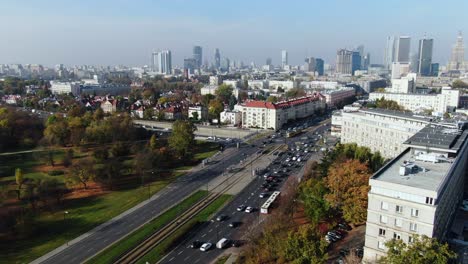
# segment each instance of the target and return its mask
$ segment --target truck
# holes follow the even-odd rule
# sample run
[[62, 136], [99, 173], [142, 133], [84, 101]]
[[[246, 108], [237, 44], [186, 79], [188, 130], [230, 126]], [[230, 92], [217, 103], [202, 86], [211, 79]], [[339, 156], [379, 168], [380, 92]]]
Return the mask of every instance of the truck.
[[219, 249], [223, 249], [229, 242], [230, 241], [226, 238], [224, 238], [220, 239], [216, 244], [216, 247]]

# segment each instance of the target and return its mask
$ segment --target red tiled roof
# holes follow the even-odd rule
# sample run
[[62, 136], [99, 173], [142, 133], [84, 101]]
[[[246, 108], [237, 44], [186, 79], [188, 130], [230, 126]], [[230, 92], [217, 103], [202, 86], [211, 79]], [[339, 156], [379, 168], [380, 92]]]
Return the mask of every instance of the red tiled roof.
[[315, 95], [297, 98], [291, 99], [293, 100], [278, 102], [279, 103], [274, 103], [263, 101], [247, 101], [245, 104], [246, 107], [264, 108], [271, 109], [287, 108], [293, 106], [304, 104], [308, 102], [315, 101], [319, 100], [319, 99], [323, 98], [323, 95], [316, 93]]

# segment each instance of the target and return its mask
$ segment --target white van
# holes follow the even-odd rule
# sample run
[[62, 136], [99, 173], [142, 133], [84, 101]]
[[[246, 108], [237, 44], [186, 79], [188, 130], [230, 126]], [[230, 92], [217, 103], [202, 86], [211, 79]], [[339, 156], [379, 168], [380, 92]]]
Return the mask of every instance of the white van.
[[229, 240], [225, 238], [220, 239], [216, 244], [216, 246], [218, 249], [222, 249], [223, 248], [228, 244]]

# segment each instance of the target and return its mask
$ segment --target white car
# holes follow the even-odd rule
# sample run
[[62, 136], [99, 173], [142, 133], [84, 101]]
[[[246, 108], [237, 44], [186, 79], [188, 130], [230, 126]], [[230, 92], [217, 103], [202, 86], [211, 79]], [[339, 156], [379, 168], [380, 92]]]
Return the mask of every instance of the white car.
[[200, 251], [204, 251], [204, 252], [209, 250], [212, 246], [212, 244], [208, 242], [209, 243], [205, 243], [200, 247]]
[[292, 159], [294, 161], [297, 159], [295, 155]]
[[249, 208], [248, 206], [245, 210], [246, 213], [250, 213], [253, 212], [254, 208], [249, 206]]

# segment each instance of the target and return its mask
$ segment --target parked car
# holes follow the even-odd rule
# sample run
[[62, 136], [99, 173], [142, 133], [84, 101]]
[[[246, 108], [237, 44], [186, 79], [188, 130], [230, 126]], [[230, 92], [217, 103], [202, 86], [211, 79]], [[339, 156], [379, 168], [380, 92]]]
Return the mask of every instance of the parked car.
[[223, 249], [224, 248], [228, 245], [229, 241], [227, 238], [223, 238], [221, 239], [216, 243], [216, 247], [219, 249]]
[[238, 227], [241, 223], [242, 222], [233, 221], [235, 222], [231, 222], [229, 225], [229, 227], [233, 228]]
[[268, 194], [263, 192], [259, 194], [260, 199], [261, 198], [265, 198], [268, 197]]
[[220, 222], [226, 219], [228, 217], [225, 215], [219, 215], [216, 219], [216, 221]]
[[212, 244], [208, 242], [206, 243], [205, 243], [200, 247], [200, 251], [203, 251], [204, 252], [209, 250], [212, 246]]

